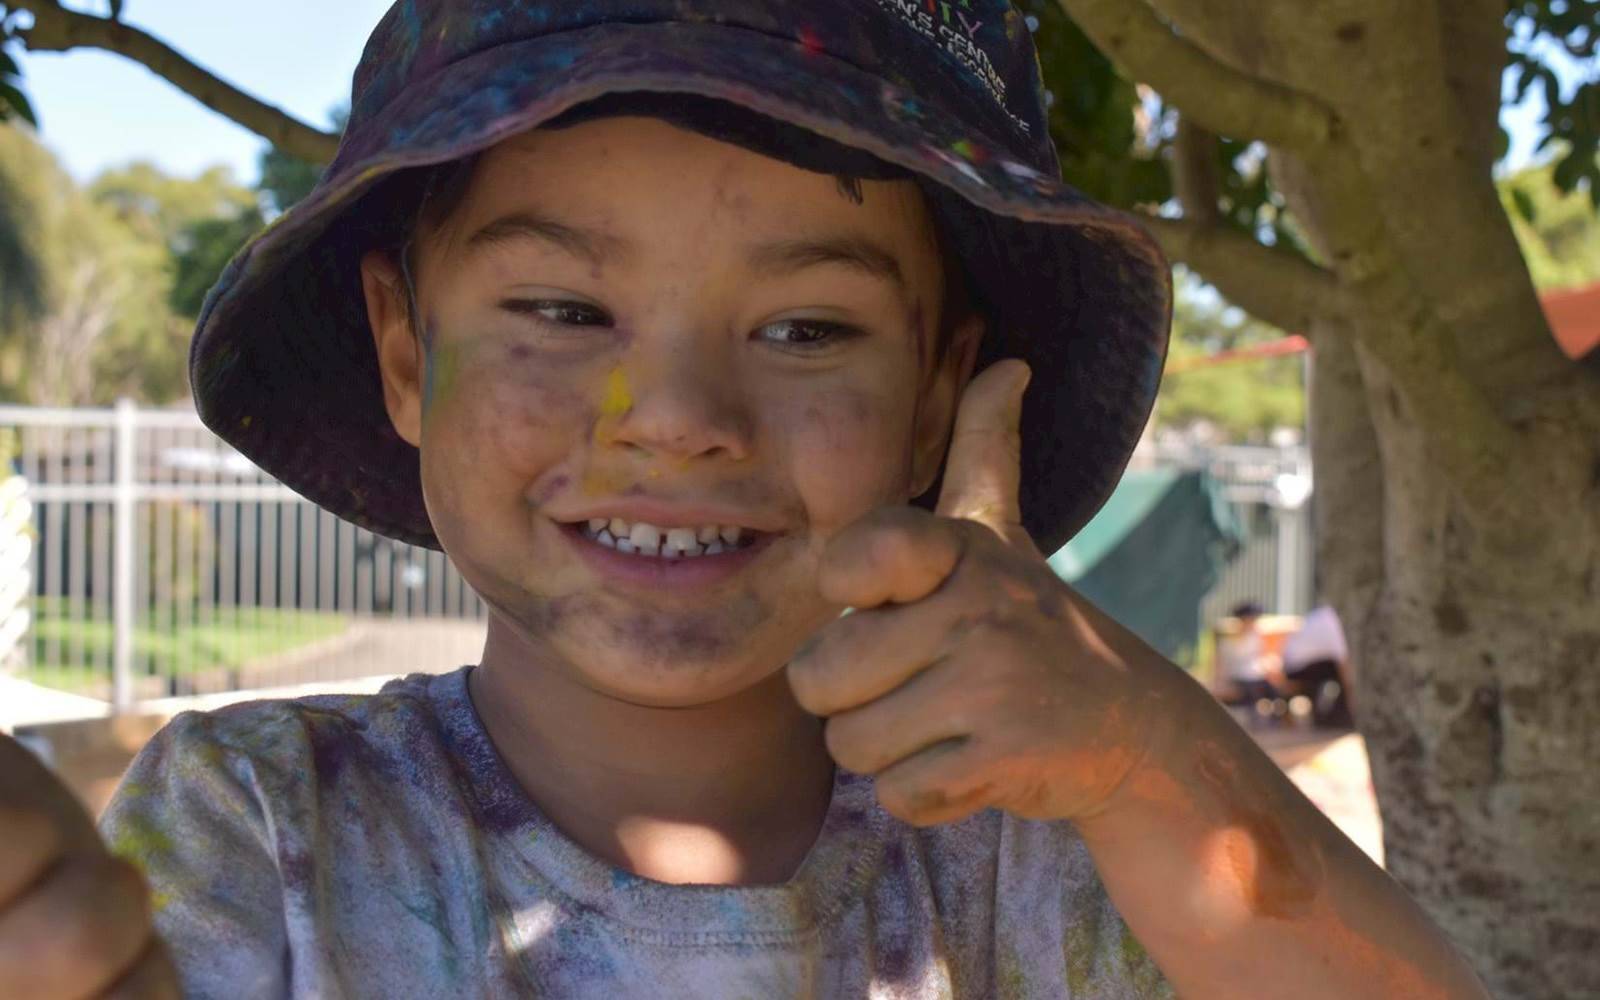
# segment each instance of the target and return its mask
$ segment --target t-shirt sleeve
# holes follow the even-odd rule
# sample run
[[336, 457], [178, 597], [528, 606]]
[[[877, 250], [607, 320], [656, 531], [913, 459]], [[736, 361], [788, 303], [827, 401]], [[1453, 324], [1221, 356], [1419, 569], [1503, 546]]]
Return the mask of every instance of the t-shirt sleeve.
[[282, 891], [271, 828], [261, 804], [253, 761], [221, 737], [217, 717], [185, 712], [162, 730], [135, 759], [101, 821], [102, 833], [112, 851], [141, 867], [150, 883], [157, 929], [170, 949], [187, 997], [239, 999], [285, 995], [287, 951]]

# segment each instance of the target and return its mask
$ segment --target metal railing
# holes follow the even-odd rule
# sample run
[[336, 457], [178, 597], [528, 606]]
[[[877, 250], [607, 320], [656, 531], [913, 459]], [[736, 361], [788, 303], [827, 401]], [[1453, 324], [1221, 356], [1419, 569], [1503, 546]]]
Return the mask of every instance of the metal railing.
[[145, 700], [179, 694], [273, 687], [450, 668], [475, 659], [481, 647], [485, 608], [441, 553], [396, 543], [337, 519], [269, 477], [206, 429], [192, 410], [141, 410], [126, 401], [113, 409], [61, 410], [0, 406], [0, 426], [14, 470], [26, 480], [33, 511], [31, 633], [24, 642], [21, 675], [39, 683], [109, 700], [118, 712]]
[[[336, 518], [277, 482], [204, 428], [193, 410], [141, 410], [127, 401], [111, 409], [52, 409], [0, 406], [0, 446], [26, 485], [32, 512], [26, 636], [11, 661], [27, 680], [109, 701], [116, 711], [127, 711], [142, 701], [178, 695], [273, 688], [451, 668], [476, 659], [482, 644], [486, 608], [442, 554], [391, 541]], [[1201, 621], [1214, 621], [1240, 600], [1257, 600], [1282, 613], [1302, 613], [1312, 600], [1309, 457], [1299, 448], [1158, 449], [1142, 454], [1140, 463], [1209, 469], [1245, 527], [1245, 545], [1202, 604]]]

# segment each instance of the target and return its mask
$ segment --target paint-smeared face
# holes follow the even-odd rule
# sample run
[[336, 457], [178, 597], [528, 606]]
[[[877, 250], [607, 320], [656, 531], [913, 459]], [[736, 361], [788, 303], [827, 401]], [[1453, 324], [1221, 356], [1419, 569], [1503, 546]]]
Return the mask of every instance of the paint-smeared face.
[[[647, 118], [611, 118], [510, 139], [482, 157], [459, 208], [417, 244], [416, 301], [421, 348], [405, 324], [403, 284], [380, 254], [364, 262], [391, 415], [402, 435], [420, 446], [427, 507], [444, 549], [508, 627], [595, 689], [639, 703], [685, 705], [722, 698], [769, 677], [810, 633], [840, 612], [815, 593], [815, 567], [826, 540], [875, 506], [903, 503], [928, 485], [940, 460], [976, 330], [969, 325], [943, 364], [931, 358], [944, 282], [931, 223], [920, 192], [911, 182], [863, 182], [858, 200], [838, 182]], [[611, 521], [695, 531], [696, 555], [665, 557], [607, 547]], [[713, 528], [740, 528], [738, 543], [711, 541]], [[647, 528], [632, 539], [648, 549]]]

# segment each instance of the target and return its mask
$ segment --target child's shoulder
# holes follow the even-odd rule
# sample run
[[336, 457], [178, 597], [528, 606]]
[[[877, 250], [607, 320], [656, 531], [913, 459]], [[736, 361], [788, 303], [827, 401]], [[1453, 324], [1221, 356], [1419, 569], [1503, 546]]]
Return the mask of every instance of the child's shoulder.
[[418, 743], [437, 743], [441, 737], [441, 714], [459, 699], [451, 697], [457, 688], [464, 690], [465, 670], [445, 675], [413, 675], [389, 682], [375, 694], [327, 694], [288, 699], [251, 700], [206, 711], [189, 711], [176, 716], [153, 741], [169, 753], [219, 765], [244, 766], [258, 775], [274, 772], [327, 772], [351, 757], [384, 758], [419, 749]]

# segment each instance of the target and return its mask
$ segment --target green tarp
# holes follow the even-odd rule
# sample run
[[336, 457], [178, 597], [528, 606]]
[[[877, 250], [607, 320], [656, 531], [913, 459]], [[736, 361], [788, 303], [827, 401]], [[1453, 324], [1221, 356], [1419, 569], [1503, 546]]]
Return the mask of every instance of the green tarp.
[[1081, 593], [1164, 654], [1179, 662], [1191, 662], [1201, 630], [1200, 604], [1242, 542], [1242, 531], [1231, 507], [1209, 475], [1200, 471], [1168, 469], [1127, 473], [1098, 515], [1067, 545], [1049, 558], [1054, 571]]

